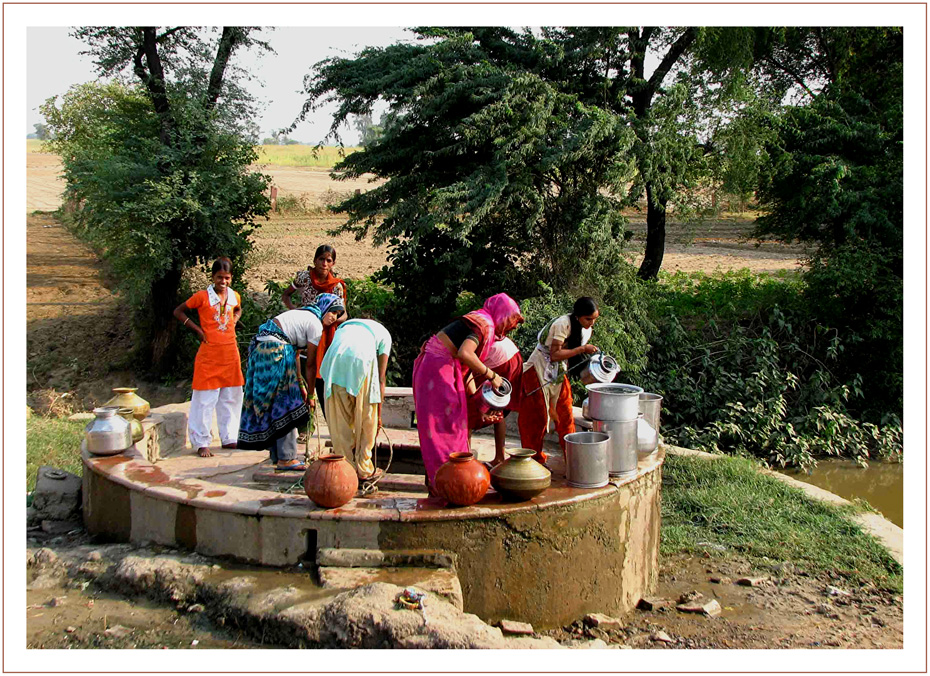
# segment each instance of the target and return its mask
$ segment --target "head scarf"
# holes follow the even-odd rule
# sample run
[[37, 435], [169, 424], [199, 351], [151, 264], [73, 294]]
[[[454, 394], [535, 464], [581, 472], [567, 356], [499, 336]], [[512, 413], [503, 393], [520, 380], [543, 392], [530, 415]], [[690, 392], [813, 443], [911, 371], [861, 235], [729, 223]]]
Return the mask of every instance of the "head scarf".
[[340, 310], [344, 312], [345, 309], [342, 301], [337, 295], [326, 293], [318, 295], [314, 302], [298, 309], [309, 311], [314, 314], [317, 318], [322, 320], [322, 316], [328, 312], [337, 312], [337, 314], [341, 314]]
[[502, 328], [515, 316], [519, 317], [519, 321], [524, 321], [518, 304], [508, 295], [504, 293], [500, 293], [490, 297], [486, 300], [482, 309], [477, 312], [486, 314], [491, 320], [494, 327], [495, 337], [498, 339], [503, 338]]

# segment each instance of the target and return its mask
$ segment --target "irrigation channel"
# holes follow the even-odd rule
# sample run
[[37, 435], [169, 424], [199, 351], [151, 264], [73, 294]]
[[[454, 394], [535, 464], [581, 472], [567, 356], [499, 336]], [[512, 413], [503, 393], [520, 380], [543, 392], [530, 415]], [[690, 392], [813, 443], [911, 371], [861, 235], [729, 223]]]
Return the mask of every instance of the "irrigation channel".
[[866, 501], [897, 526], [904, 528], [903, 477], [903, 463], [870, 462], [867, 468], [861, 468], [853, 460], [839, 459], [825, 459], [819, 461], [816, 467], [809, 473], [797, 470], [783, 471], [784, 474], [801, 481], [812, 484], [850, 500], [858, 498]]

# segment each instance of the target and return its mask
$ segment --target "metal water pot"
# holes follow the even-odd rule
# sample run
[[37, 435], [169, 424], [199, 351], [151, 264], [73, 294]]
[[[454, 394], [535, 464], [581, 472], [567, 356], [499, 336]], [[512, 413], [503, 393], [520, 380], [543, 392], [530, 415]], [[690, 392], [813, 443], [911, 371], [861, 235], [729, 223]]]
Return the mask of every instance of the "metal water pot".
[[610, 438], [608, 446], [608, 472], [611, 477], [629, 476], [637, 471], [638, 453], [637, 420], [623, 421], [605, 421], [593, 420], [593, 431], [607, 433]]
[[580, 379], [582, 383], [586, 385], [594, 383], [608, 383], [612, 381], [619, 371], [619, 366], [616, 360], [612, 357], [601, 352], [597, 352], [591, 356], [586, 366], [580, 373]]
[[565, 465], [566, 477], [568, 485], [581, 488], [594, 488], [606, 486], [609, 480], [608, 453], [609, 435], [602, 432], [577, 432], [565, 435]]
[[115, 455], [131, 447], [133, 443], [130, 423], [117, 414], [118, 407], [101, 407], [94, 409], [95, 419], [85, 427], [85, 441], [87, 449], [90, 453], [97, 455]]
[[638, 452], [645, 455], [650, 454], [656, 450], [658, 445], [658, 435], [656, 431], [645, 419], [642, 413], [640, 413], [637, 422], [637, 444]]
[[586, 386], [589, 401], [588, 414], [592, 420], [635, 420], [639, 413], [639, 395], [643, 392], [642, 388], [633, 385], [614, 383], [597, 383]]
[[512, 385], [506, 378], [502, 378], [502, 383], [500, 388], [496, 390], [492, 386], [490, 381], [485, 381], [481, 388], [481, 394], [485, 404], [490, 408], [497, 409], [502, 409], [507, 406], [510, 402], [512, 390]]

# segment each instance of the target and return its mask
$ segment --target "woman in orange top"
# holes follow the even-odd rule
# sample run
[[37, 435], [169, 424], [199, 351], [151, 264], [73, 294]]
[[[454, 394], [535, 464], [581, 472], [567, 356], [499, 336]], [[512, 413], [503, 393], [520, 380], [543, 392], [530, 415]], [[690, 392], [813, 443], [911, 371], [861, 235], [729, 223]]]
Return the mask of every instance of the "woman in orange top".
[[[236, 339], [235, 326], [241, 315], [241, 300], [238, 293], [229, 287], [232, 280], [231, 260], [221, 256], [212, 266], [212, 286], [197, 292], [174, 310], [174, 317], [197, 334], [201, 344], [195, 359], [188, 432], [192, 446], [197, 448], [201, 457], [213, 456], [210, 450], [212, 413], [216, 411], [220, 438], [223, 448], [236, 448], [243, 393], [242, 387], [244, 382]], [[192, 321], [184, 312], [189, 309], [197, 311], [200, 325]]]
[[[328, 293], [337, 296], [344, 308], [348, 311], [347, 298], [347, 290], [345, 281], [335, 276], [332, 271], [336, 260], [336, 251], [333, 246], [324, 244], [315, 251], [313, 266], [297, 272], [293, 282], [282, 293], [282, 299], [287, 308], [291, 310], [312, 305], [320, 294]], [[320, 367], [328, 346], [332, 343], [337, 326], [349, 318], [348, 313], [344, 312], [337, 320], [333, 321], [326, 316], [323, 321], [324, 332], [317, 349], [317, 373], [316, 388], [317, 398], [321, 411], [325, 414], [324, 404], [323, 379], [320, 375]], [[296, 292], [300, 293], [300, 304], [295, 306], [291, 296]], [[302, 361], [306, 357], [301, 355]]]

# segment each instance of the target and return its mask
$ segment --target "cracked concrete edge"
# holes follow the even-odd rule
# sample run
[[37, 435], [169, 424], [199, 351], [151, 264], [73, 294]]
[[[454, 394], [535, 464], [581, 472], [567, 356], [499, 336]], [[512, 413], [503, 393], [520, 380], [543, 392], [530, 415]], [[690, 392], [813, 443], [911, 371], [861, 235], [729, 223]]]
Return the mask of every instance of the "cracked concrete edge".
[[[862, 512], [851, 516], [852, 520], [864, 530], [880, 541], [888, 550], [891, 555], [899, 564], [903, 565], [904, 532], [902, 528], [884, 518], [881, 514], [870, 512]], [[763, 473], [801, 490], [811, 498], [837, 505], [853, 505], [850, 501], [819, 487], [806, 483], [772, 470], [759, 469]], [[667, 453], [673, 455], [699, 457], [711, 460], [715, 460], [726, 456], [669, 445], [664, 445]]]

